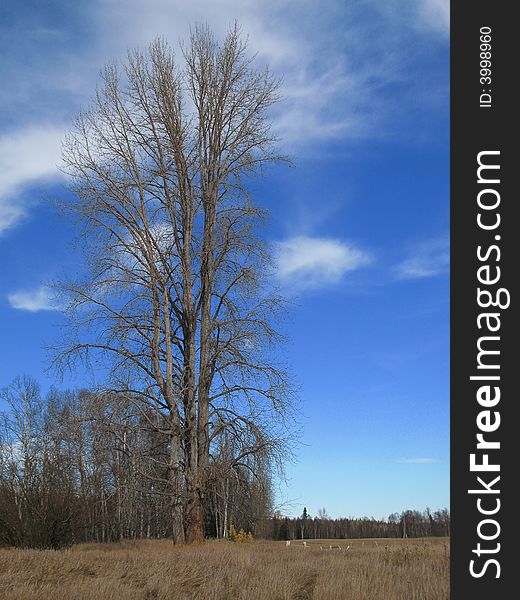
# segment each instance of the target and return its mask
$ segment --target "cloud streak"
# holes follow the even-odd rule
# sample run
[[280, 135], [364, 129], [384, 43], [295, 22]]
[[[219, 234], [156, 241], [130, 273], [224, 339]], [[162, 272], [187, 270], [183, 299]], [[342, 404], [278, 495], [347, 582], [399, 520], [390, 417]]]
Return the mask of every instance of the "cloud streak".
[[60, 157], [61, 139], [63, 128], [52, 125], [44, 125], [40, 126], [32, 125], [4, 135], [0, 139], [0, 171], [2, 175], [0, 182], [0, 234], [6, 230], [14, 226], [26, 215], [28, 208], [27, 202], [22, 195], [24, 187], [36, 181], [48, 180], [58, 176], [57, 165]]
[[370, 259], [368, 254], [345, 243], [336, 239], [305, 236], [296, 236], [276, 244], [276, 255], [277, 277], [281, 283], [298, 290], [313, 289], [339, 283], [347, 273], [353, 271], [369, 263]]
[[7, 298], [12, 308], [19, 310], [36, 313], [42, 311], [48, 311], [59, 310], [59, 309], [53, 299], [50, 290], [44, 286], [41, 286], [32, 290], [22, 290], [10, 293]]
[[396, 459], [395, 463], [402, 464], [435, 464], [440, 462], [439, 460], [434, 458], [428, 457], [419, 457], [415, 458], [404, 458]]
[[421, 279], [433, 277], [448, 272], [450, 263], [449, 243], [448, 239], [442, 238], [426, 242], [416, 247], [410, 256], [396, 266], [395, 270], [397, 278], [402, 280], [411, 279]]

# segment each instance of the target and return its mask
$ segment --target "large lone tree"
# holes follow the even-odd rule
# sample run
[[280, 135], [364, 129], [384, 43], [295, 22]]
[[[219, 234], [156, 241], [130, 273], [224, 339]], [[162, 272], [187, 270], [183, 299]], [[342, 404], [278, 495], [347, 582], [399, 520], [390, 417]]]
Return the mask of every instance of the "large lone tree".
[[61, 204], [79, 217], [83, 227], [88, 268], [84, 280], [62, 282], [60, 286], [68, 298], [70, 325], [56, 356], [67, 365], [76, 358], [105, 361], [109, 367], [105, 390], [123, 396], [141, 415], [140, 422], [168, 441], [168, 458], [150, 477], [158, 478], [172, 498], [172, 533], [175, 542], [204, 539], [204, 501], [214, 448], [224, 432], [235, 448], [229, 468], [250, 470], [283, 448], [279, 431], [288, 407], [287, 377], [277, 350], [280, 337], [274, 325], [285, 304], [269, 285], [270, 251], [257, 230], [265, 214], [251, 199], [247, 186], [266, 164], [283, 158], [276, 153], [267, 112], [277, 99], [278, 84], [266, 69], [257, 70], [248, 54], [238, 26], [233, 27], [220, 44], [206, 27], [196, 27], [182, 49], [180, 66], [166, 41], [157, 38], [146, 52], [132, 51], [123, 67], [107, 66], [91, 107], [78, 115], [63, 147], [64, 172], [70, 177], [72, 195]]

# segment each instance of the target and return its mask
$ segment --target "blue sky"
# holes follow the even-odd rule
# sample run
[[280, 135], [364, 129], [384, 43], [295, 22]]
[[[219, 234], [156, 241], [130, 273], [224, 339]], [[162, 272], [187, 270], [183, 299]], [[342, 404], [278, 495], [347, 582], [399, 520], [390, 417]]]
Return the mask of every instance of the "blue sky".
[[[312, 516], [323, 505], [332, 516], [383, 516], [405, 509], [449, 506], [449, 5], [448, 0], [257, 1], [101, 0], [79, 4], [61, 1], [6, 2], [0, 10], [0, 215], [0, 388], [24, 371], [40, 379], [44, 388], [59, 382], [50, 372], [44, 347], [57, 339], [61, 317], [51, 304], [44, 282], [81, 271], [80, 255], [73, 247], [74, 228], [56, 213], [51, 200], [66, 193], [56, 166], [60, 159], [60, 141], [74, 114], [89, 102], [102, 64], [124, 56], [127, 47], [144, 46], [160, 33], [174, 44], [187, 34], [190, 24], [206, 21], [219, 36], [235, 18], [249, 35], [251, 50], [283, 77], [283, 101], [273, 113], [274, 127], [296, 166], [274, 168], [255, 187], [255, 198], [272, 211], [268, 235], [279, 251], [278, 284], [297, 301], [288, 328], [288, 357], [301, 394], [302, 435], [297, 462], [288, 466], [288, 485], [278, 493], [287, 513], [298, 514], [305, 504]], [[91, 376], [78, 371], [61, 385], [89, 384]]]

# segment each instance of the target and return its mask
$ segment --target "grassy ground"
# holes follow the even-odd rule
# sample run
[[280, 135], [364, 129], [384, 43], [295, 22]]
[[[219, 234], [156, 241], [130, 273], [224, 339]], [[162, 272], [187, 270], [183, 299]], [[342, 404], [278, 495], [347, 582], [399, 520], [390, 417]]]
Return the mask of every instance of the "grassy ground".
[[[449, 596], [449, 544], [445, 538], [424, 540], [354, 540], [308, 541], [305, 549], [300, 540], [286, 547], [285, 542], [256, 542], [240, 544], [228, 542], [209, 542], [203, 545], [176, 548], [168, 541], [144, 541], [102, 545], [79, 545], [65, 551], [0, 549], [0, 598], [7, 600], [304, 600], [446, 600]], [[342, 547], [329, 550], [329, 544]]]

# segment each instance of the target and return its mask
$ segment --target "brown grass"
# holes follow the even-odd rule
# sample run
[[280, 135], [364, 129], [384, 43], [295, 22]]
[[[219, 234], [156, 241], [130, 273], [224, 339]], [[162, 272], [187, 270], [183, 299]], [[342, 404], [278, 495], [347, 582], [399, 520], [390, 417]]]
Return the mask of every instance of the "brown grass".
[[[7, 600], [247, 600], [340, 600], [447, 600], [449, 596], [449, 543], [444, 539], [400, 540], [309, 541], [306, 549], [297, 541], [287, 548], [284, 542], [257, 542], [242, 544], [227, 542], [209, 542], [203, 545], [176, 548], [168, 541], [144, 541], [102, 545], [80, 545], [64, 551], [0, 549], [0, 598]], [[320, 550], [320, 545], [339, 544], [343, 549]]]

